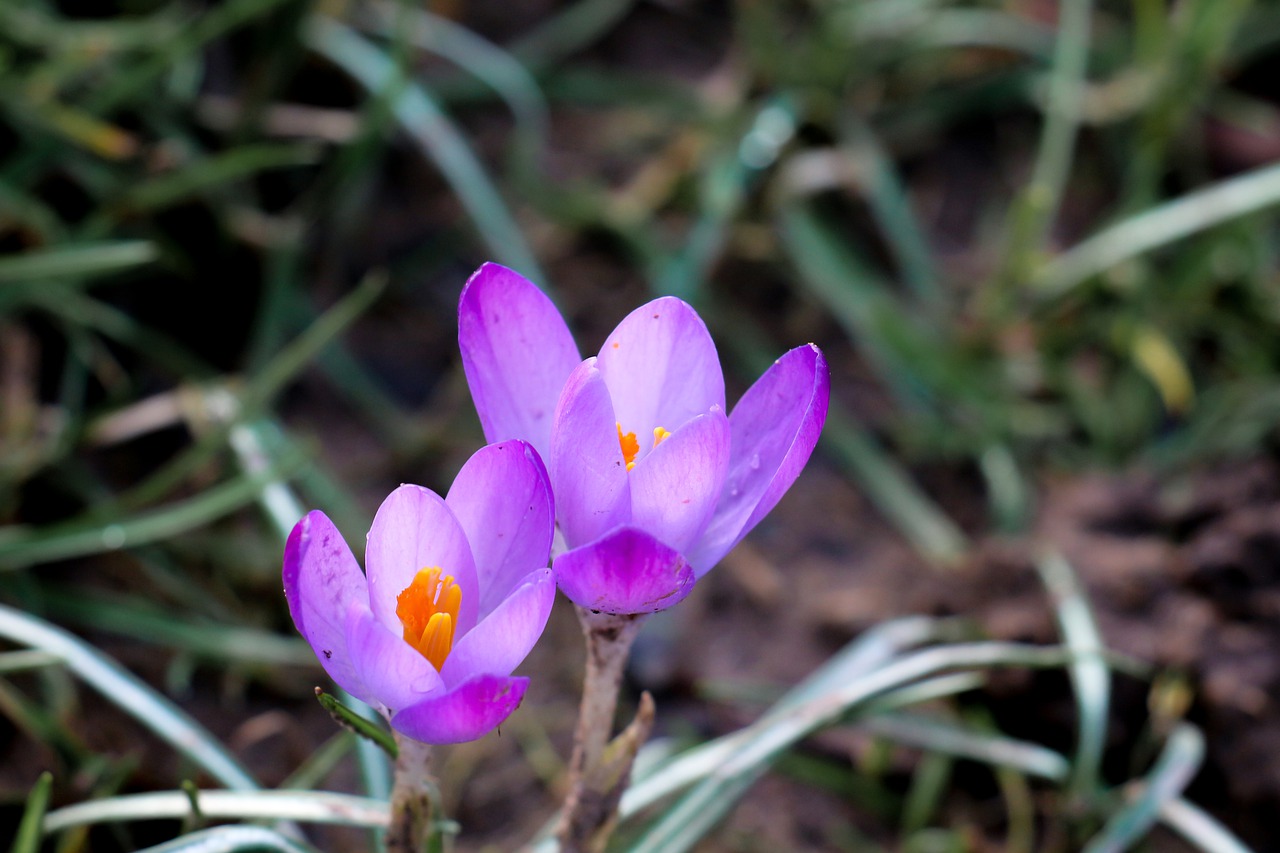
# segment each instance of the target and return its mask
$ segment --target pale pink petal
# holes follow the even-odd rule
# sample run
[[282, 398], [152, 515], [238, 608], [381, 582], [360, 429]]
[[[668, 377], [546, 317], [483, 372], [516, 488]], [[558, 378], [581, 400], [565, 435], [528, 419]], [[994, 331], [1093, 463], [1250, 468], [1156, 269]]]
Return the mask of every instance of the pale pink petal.
[[367, 692], [349, 652], [345, 632], [345, 621], [348, 607], [354, 603], [367, 608], [368, 600], [365, 577], [351, 551], [337, 529], [323, 512], [312, 511], [295, 525], [288, 538], [283, 560], [283, 584], [290, 612], [297, 629], [312, 647], [325, 671], [342, 688], [357, 696]]
[[568, 328], [550, 299], [532, 283], [512, 270], [488, 262], [469, 278], [459, 302], [459, 342], [464, 370], [487, 440], [491, 443], [518, 438], [530, 441], [544, 458], [548, 457], [553, 413], [564, 382], [581, 359]]
[[630, 472], [631, 502], [631, 524], [646, 531], [677, 551], [683, 551], [692, 544], [703, 531], [714, 510], [724, 482], [730, 458], [730, 425], [722, 410], [716, 408], [709, 414], [698, 416], [663, 440], [648, 456], [640, 460]]
[[479, 601], [478, 583], [472, 553], [463, 530], [444, 500], [429, 490], [415, 485], [402, 485], [390, 494], [379, 508], [368, 536], [366, 559], [370, 605], [375, 617], [394, 634], [403, 629], [396, 612], [397, 596], [409, 586], [419, 571], [425, 568], [439, 567], [444, 575], [452, 576], [462, 591], [457, 633], [465, 632], [476, 624]]
[[502, 601], [532, 568], [548, 565], [555, 520], [550, 485], [543, 463], [531, 445], [520, 441], [510, 441], [484, 447], [472, 456], [458, 474], [446, 498], [447, 503], [465, 532], [474, 556], [480, 592], [479, 615], [480, 620]]
[[458, 640], [444, 663], [441, 674], [446, 684], [451, 687], [478, 673], [509, 675], [524, 659], [542, 634], [553, 604], [556, 586], [550, 569], [542, 568], [527, 575], [516, 589], [473, 629]]
[[680, 554], [644, 531], [623, 526], [593, 543], [557, 556], [553, 566], [559, 588], [574, 603], [589, 610], [621, 615], [651, 613], [667, 608], [681, 601], [692, 589], [695, 579], [691, 568]]
[[729, 470], [714, 516], [698, 544], [687, 553], [699, 577], [706, 573], [775, 506], [802, 470], [814, 449], [826, 418], [829, 395], [829, 373], [823, 354], [813, 345], [798, 347], [785, 354], [750, 388], [729, 416], [732, 453]]
[[561, 532], [569, 548], [588, 542], [626, 519], [630, 512], [629, 485], [608, 390], [592, 358], [585, 361], [571, 374], [557, 408], [549, 467]]
[[648, 453], [655, 427], [673, 431], [695, 416], [709, 412], [714, 405], [726, 409], [723, 376], [715, 346], [702, 320], [689, 305], [674, 297], [662, 297], [638, 308], [626, 317], [610, 335], [601, 349], [597, 365], [610, 391], [617, 419], [625, 432], [634, 432], [640, 443], [640, 458]]
[[478, 739], [500, 725], [518, 707], [524, 696], [529, 679], [522, 677], [505, 677], [485, 674], [477, 676], [447, 691], [401, 711], [391, 719], [392, 727], [411, 738], [430, 744], [460, 743]]

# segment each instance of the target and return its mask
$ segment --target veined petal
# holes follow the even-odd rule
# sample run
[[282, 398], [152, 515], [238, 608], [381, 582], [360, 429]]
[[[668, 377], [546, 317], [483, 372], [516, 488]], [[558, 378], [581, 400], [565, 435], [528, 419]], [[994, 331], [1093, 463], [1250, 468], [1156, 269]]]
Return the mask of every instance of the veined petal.
[[593, 543], [557, 556], [553, 565], [558, 586], [571, 601], [586, 609], [620, 615], [656, 612], [680, 602], [693, 587], [695, 578], [692, 570], [681, 554], [642, 530], [623, 526]]
[[397, 596], [408, 587], [422, 568], [440, 567], [444, 575], [452, 576], [463, 592], [456, 634], [464, 633], [476, 624], [479, 601], [478, 583], [472, 553], [463, 529], [444, 500], [430, 490], [414, 485], [402, 485], [387, 497], [378, 510], [369, 533], [366, 555], [370, 607], [378, 620], [394, 633], [403, 627], [396, 614]]
[[530, 441], [544, 458], [548, 456], [554, 409], [565, 381], [581, 359], [568, 327], [550, 299], [534, 284], [512, 270], [487, 262], [472, 275], [461, 294], [459, 306], [459, 342], [465, 375], [488, 443], [518, 438]]
[[728, 474], [714, 515], [699, 543], [688, 554], [699, 577], [706, 573], [774, 507], [799, 474], [814, 449], [826, 418], [829, 395], [829, 372], [824, 357], [815, 345], [797, 347], [780, 358], [744, 395], [729, 416], [732, 454]]
[[502, 723], [520, 704], [528, 685], [529, 678], [491, 675], [477, 675], [448, 691], [407, 708], [394, 715], [391, 720], [392, 727], [411, 738], [430, 744], [459, 743], [478, 739]]
[[367, 608], [352, 606], [346, 620], [346, 635], [353, 663], [359, 672], [365, 688], [365, 694], [352, 693], [369, 704], [394, 712], [420, 702], [431, 693], [441, 691], [444, 685], [440, 676], [426, 658], [383, 624]]
[[445, 500], [465, 532], [474, 557], [479, 586], [479, 619], [483, 620], [514, 588], [531, 568], [548, 565], [554, 526], [554, 505], [546, 471], [537, 453], [530, 444], [520, 441], [510, 441], [484, 447], [472, 456], [458, 474]]
[[725, 480], [730, 456], [730, 425], [722, 409], [715, 408], [711, 413], [697, 416], [667, 437], [646, 457], [637, 462], [629, 476], [631, 495], [631, 524], [648, 532], [677, 551], [683, 551], [696, 541], [710, 519]]
[[657, 427], [674, 431], [694, 416], [709, 412], [714, 405], [725, 409], [724, 381], [716, 349], [704, 323], [691, 306], [674, 297], [662, 297], [632, 311], [612, 332], [600, 351], [597, 365], [609, 389], [618, 421], [626, 432], [634, 432], [641, 442], [640, 458], [650, 451], [647, 439]]
[[485, 618], [457, 642], [444, 664], [441, 674], [446, 684], [452, 686], [477, 673], [508, 675], [523, 661], [545, 628], [554, 600], [556, 586], [550, 569], [542, 568], [527, 575], [516, 589]]
[[355, 695], [366, 692], [357, 668], [353, 664], [346, 641], [345, 624], [347, 609], [353, 601], [367, 608], [368, 596], [365, 577], [350, 549], [335, 526], [325, 514], [317, 510], [309, 513], [295, 525], [287, 540], [283, 564], [283, 584], [290, 612], [297, 630], [311, 646], [325, 671], [342, 688]]
[[600, 373], [595, 367], [595, 358], [583, 362], [569, 377], [556, 410], [549, 467], [561, 531], [569, 548], [589, 542], [626, 519], [630, 511], [628, 476], [617, 434], [617, 427], [609, 392]]

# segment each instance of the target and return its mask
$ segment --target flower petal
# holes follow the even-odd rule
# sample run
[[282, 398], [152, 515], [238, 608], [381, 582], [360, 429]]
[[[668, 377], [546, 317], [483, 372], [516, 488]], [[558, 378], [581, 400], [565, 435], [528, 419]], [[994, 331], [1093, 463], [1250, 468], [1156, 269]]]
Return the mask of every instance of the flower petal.
[[353, 663], [360, 675], [366, 690], [365, 695], [355, 694], [367, 703], [391, 712], [412, 706], [434, 692], [441, 691], [444, 685], [440, 676], [425, 657], [403, 640], [402, 635], [395, 635], [366, 608], [352, 606], [346, 619], [346, 635]]
[[553, 412], [565, 381], [581, 359], [568, 327], [551, 301], [537, 286], [512, 270], [488, 262], [469, 278], [459, 302], [459, 342], [465, 375], [488, 443], [517, 438], [529, 440], [544, 458], [548, 457]]
[[520, 704], [528, 685], [529, 678], [486, 675], [477, 676], [440, 695], [406, 708], [393, 716], [391, 726], [411, 738], [430, 744], [459, 743], [478, 739], [502, 723]]
[[540, 458], [531, 445], [520, 440], [485, 446], [471, 457], [458, 474], [445, 500], [465, 532], [474, 557], [479, 586], [478, 618], [482, 619], [500, 603], [531, 568], [547, 565], [554, 528], [554, 504], [546, 471]]
[[458, 641], [445, 661], [441, 674], [446, 684], [452, 686], [477, 673], [508, 675], [523, 661], [543, 632], [554, 601], [556, 586], [550, 569], [542, 568], [527, 575], [516, 589], [473, 629]]
[[706, 573], [774, 507], [799, 474], [815, 447], [827, 414], [829, 391], [829, 371], [821, 351], [813, 344], [796, 348], [783, 355], [744, 395], [729, 416], [732, 454], [728, 473], [716, 511], [698, 545], [689, 552], [690, 561], [699, 577]]
[[648, 532], [677, 551], [682, 551], [694, 543], [705, 527], [715, 509], [727, 472], [730, 455], [730, 428], [728, 420], [721, 409], [716, 408], [709, 414], [698, 416], [663, 440], [648, 456], [638, 462], [629, 474], [632, 507], [631, 524]]
[[473, 557], [463, 529], [444, 500], [430, 490], [414, 485], [402, 485], [387, 497], [378, 510], [369, 533], [366, 555], [370, 607], [377, 619], [395, 635], [403, 628], [396, 614], [397, 597], [423, 568], [440, 567], [445, 575], [452, 575], [463, 592], [456, 634], [461, 634], [477, 624], [479, 591]]
[[608, 390], [600, 373], [595, 367], [595, 358], [589, 358], [570, 375], [556, 410], [549, 467], [561, 531], [568, 546], [573, 547], [589, 542], [626, 519], [631, 511], [627, 472], [617, 434], [616, 422]]
[[312, 511], [296, 524], [288, 537], [283, 560], [283, 584], [290, 612], [297, 629], [312, 647], [325, 671], [342, 688], [355, 695], [367, 693], [349, 652], [344, 627], [348, 607], [353, 603], [368, 608], [368, 596], [365, 577], [351, 551], [334, 525], [322, 511]]
[[606, 341], [599, 354], [598, 367], [610, 391], [618, 421], [626, 432], [634, 432], [640, 441], [640, 458], [650, 451], [649, 439], [658, 427], [673, 431], [696, 415], [707, 413], [713, 406], [726, 407], [723, 376], [715, 346], [703, 322], [691, 306], [674, 297], [662, 297], [638, 308], [621, 321]]
[[690, 592], [695, 580], [692, 570], [682, 555], [642, 530], [623, 526], [592, 544], [559, 555], [552, 566], [561, 591], [576, 604], [590, 610], [620, 615], [656, 612], [678, 603]]

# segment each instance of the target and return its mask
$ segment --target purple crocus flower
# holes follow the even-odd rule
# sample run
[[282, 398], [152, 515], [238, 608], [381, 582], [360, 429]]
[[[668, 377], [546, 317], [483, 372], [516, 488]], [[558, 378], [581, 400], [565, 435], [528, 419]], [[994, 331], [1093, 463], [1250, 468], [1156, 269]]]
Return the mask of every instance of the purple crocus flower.
[[463, 467], [445, 499], [420, 486], [401, 485], [381, 504], [367, 538], [367, 578], [333, 523], [321, 511], [312, 511], [295, 526], [286, 545], [282, 577], [293, 621], [335, 683], [385, 714], [394, 729], [415, 740], [435, 744], [474, 741], [498, 725], [521, 703], [529, 679], [510, 675], [542, 634], [554, 599], [555, 585], [547, 565], [554, 526], [554, 507], [544, 466], [534, 449], [520, 440], [482, 447]]
[[549, 299], [531, 281], [492, 262], [481, 267], [468, 282], [459, 301], [459, 339], [465, 373], [488, 441], [525, 438], [547, 459], [565, 550], [552, 563], [560, 589], [581, 608], [620, 615], [657, 611], [673, 605], [771, 510], [796, 478], [814, 448], [827, 413], [830, 377], [822, 353], [813, 345], [797, 347], [778, 359], [726, 416], [724, 382], [716, 350], [704, 323], [689, 305], [673, 297], [659, 298], [636, 309], [614, 329], [596, 356], [582, 360], [566, 324]]

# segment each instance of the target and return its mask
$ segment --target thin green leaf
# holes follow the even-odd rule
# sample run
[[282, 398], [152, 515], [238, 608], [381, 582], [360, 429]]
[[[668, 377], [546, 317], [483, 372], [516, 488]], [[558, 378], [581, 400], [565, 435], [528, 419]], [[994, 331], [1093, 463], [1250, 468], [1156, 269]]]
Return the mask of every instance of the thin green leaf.
[[1059, 554], [1051, 553], [1037, 561], [1037, 568], [1050, 595], [1064, 643], [1074, 653], [1070, 671], [1079, 718], [1079, 734], [1070, 787], [1075, 794], [1085, 796], [1094, 793], [1099, 786], [1101, 763], [1105, 746], [1108, 713], [1110, 702], [1110, 674], [1104, 657], [1105, 647], [1084, 593], [1072, 568]]
[[313, 145], [265, 143], [238, 147], [186, 165], [179, 169], [141, 184], [126, 194], [123, 201], [133, 211], [150, 211], [170, 206], [210, 189], [220, 188], [231, 182], [268, 170], [311, 165], [320, 161], [320, 151]]
[[1175, 799], [1166, 802], [1161, 806], [1160, 815], [1162, 821], [1189, 842], [1207, 853], [1254, 853], [1249, 848], [1213, 817], [1194, 805], [1182, 799]]
[[41, 846], [41, 828], [49, 802], [54, 777], [50, 771], [43, 771], [28, 796], [26, 804], [10, 853], [38, 853]]
[[0, 635], [16, 643], [58, 656], [70, 670], [103, 695], [228, 787], [239, 790], [256, 790], [258, 786], [251, 776], [229, 752], [206, 730], [185, 713], [117, 663], [74, 635], [20, 610], [0, 604]]
[[159, 256], [156, 244], [143, 240], [58, 245], [0, 258], [0, 285], [62, 278], [89, 277], [108, 274], [149, 264]]
[[[163, 508], [140, 513], [123, 520], [103, 523], [100, 518], [89, 517], [32, 531], [8, 529], [1, 531], [4, 535], [0, 542], [0, 571], [18, 569], [41, 563], [132, 547], [172, 537], [203, 526], [254, 501], [264, 486], [275, 478], [276, 471], [267, 475], [240, 477], [211, 488], [192, 498], [173, 502]], [[290, 460], [290, 467], [298, 466], [299, 460]]]
[[[408, 82], [392, 105], [396, 118], [422, 152], [437, 165], [472, 218], [494, 257], [544, 285], [547, 279], [505, 203], [456, 127], [422, 87]], [[380, 92], [396, 75], [392, 59], [384, 52], [346, 26], [324, 16], [312, 16], [303, 32], [306, 40], [315, 50], [339, 66], [370, 92]]]
[[899, 743], [960, 758], [967, 758], [997, 767], [1009, 767], [1026, 774], [1057, 781], [1066, 780], [1071, 769], [1066, 759], [1059, 753], [1033, 743], [985, 733], [920, 714], [897, 713], [889, 715], [870, 717], [858, 721], [855, 726]]
[[1202, 763], [1205, 748], [1203, 734], [1194, 726], [1183, 722], [1173, 730], [1158, 760], [1146, 778], [1136, 798], [1112, 817], [1098, 834], [1084, 847], [1084, 853], [1121, 853], [1147, 834], [1157, 821], [1166, 804], [1177, 800]]
[[1097, 233], [1045, 264], [1033, 278], [1032, 287], [1035, 296], [1045, 301], [1061, 297], [1080, 284], [1121, 263], [1231, 220], [1280, 204], [1280, 163], [1252, 170], [1185, 195], [1128, 218]]
[[322, 706], [340, 726], [376, 744], [393, 760], [398, 754], [398, 747], [392, 735], [373, 721], [368, 720], [353, 710], [347, 707], [335, 697], [325, 692], [318, 686], [315, 690], [315, 695]]
[[[366, 827], [386, 826], [390, 809], [385, 801], [331, 792], [283, 790], [235, 791], [201, 790], [194, 793], [201, 816], [208, 819], [279, 820]], [[180, 819], [190, 814], [192, 807], [191, 795], [184, 791], [165, 791], [125, 795], [74, 804], [49, 813], [44, 820], [44, 832], [50, 834], [83, 825], [161, 819]]]
[[634, 845], [631, 853], [663, 853], [690, 849], [727, 813], [759, 774], [784, 750], [811, 733], [845, 718], [871, 699], [940, 672], [1012, 665], [1049, 667], [1061, 665], [1070, 659], [1063, 649], [991, 642], [954, 644], [911, 653], [842, 684], [803, 705], [760, 721], [736, 733], [735, 749], [703, 781], [658, 820]]

